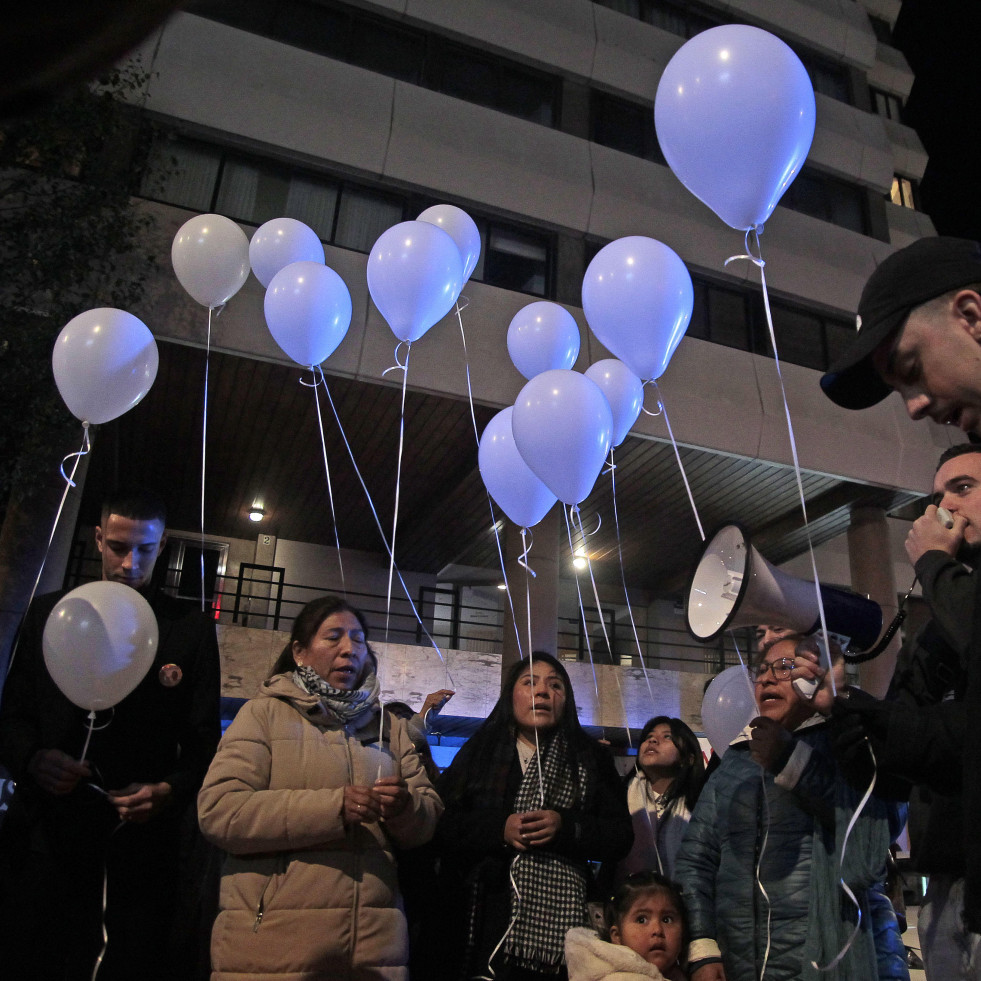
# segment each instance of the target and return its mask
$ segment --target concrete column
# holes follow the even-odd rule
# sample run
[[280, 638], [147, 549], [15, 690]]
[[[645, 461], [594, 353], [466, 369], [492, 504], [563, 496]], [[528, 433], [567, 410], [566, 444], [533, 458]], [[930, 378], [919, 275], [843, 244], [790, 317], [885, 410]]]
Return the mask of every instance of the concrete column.
[[[557, 647], [559, 528], [560, 506], [555, 506], [533, 530], [533, 543], [528, 562], [536, 577], [528, 579], [531, 616], [531, 642], [533, 650], [544, 650], [555, 655]], [[520, 530], [509, 521], [503, 541], [506, 568], [520, 640], [520, 652], [510, 608], [506, 605], [502, 665], [502, 676], [521, 655], [527, 656], [528, 626], [525, 583], [527, 573], [517, 562], [523, 551]]]
[[[873, 507], [863, 507], [852, 510], [851, 523], [847, 534], [852, 588], [880, 604], [883, 616], [883, 628], [888, 625], [896, 614], [898, 607], [897, 591], [891, 555], [889, 535], [884, 510]], [[895, 668], [900, 642], [898, 633], [884, 652], [873, 660], [860, 666], [859, 672], [861, 687], [879, 698], [885, 695]]]

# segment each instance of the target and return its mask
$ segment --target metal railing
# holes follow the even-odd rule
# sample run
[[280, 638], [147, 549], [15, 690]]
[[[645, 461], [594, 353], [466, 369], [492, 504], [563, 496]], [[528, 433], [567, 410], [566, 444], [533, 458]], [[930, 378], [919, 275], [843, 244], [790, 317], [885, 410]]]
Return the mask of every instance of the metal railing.
[[[605, 635], [596, 608], [585, 608], [586, 628], [581, 617], [559, 617], [556, 655], [563, 660], [591, 660], [595, 664], [616, 664], [712, 675], [740, 661], [737, 646], [745, 659], [752, 648], [752, 632], [747, 628], [706, 645], [693, 640], [678, 617], [678, 625], [636, 625], [636, 640], [629, 621], [604, 610]], [[411, 605], [404, 593], [393, 595], [389, 606], [385, 595], [347, 590], [347, 600], [364, 614], [375, 640], [425, 646], [432, 640], [442, 648], [501, 654], [506, 620], [503, 602], [496, 608], [465, 603], [460, 587], [419, 587]], [[237, 575], [216, 575], [215, 587], [207, 597], [207, 606], [219, 623], [261, 629], [288, 630], [303, 605], [328, 591], [326, 586], [288, 582], [283, 567], [241, 562]], [[181, 588], [182, 576], [200, 574], [195, 570], [159, 567], [153, 579], [166, 590], [196, 604], [195, 590]], [[64, 584], [69, 589], [99, 576], [99, 560], [75, 554]]]

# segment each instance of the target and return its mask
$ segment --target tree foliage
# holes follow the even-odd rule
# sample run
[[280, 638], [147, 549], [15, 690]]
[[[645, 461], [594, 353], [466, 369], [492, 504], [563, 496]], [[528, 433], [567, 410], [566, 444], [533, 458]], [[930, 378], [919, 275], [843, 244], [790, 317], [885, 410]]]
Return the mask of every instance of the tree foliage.
[[131, 196], [149, 141], [138, 103], [149, 76], [136, 64], [114, 68], [95, 84], [70, 91], [39, 113], [6, 122], [0, 129], [0, 219], [4, 232], [0, 248], [0, 416], [6, 423], [0, 427], [0, 515], [13, 499], [28, 498], [52, 476], [67, 445], [80, 441], [80, 423], [69, 414], [57, 392], [51, 370], [51, 354], [58, 332], [75, 314], [100, 305], [131, 309], [140, 303], [154, 260], [145, 248], [151, 219], [136, 206]]

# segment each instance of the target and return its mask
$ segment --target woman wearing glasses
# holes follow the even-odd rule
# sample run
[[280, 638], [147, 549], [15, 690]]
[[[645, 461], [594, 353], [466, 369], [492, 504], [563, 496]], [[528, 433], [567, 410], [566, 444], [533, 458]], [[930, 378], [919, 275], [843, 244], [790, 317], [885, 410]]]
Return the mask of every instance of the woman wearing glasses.
[[257, 697], [243, 706], [222, 741], [198, 797], [199, 820], [205, 836], [228, 853], [223, 872], [219, 914], [212, 933], [212, 979], [229, 978], [382, 979], [407, 980], [408, 947], [405, 920], [399, 900], [393, 845], [412, 848], [429, 840], [442, 809], [402, 720], [388, 716], [380, 727], [379, 688], [363, 616], [343, 600], [329, 596], [308, 603], [294, 621], [292, 635]]
[[[824, 978], [860, 981], [881, 977], [868, 912], [868, 889], [882, 878], [890, 836], [890, 819], [897, 821], [898, 808], [872, 797], [860, 812], [841, 860], [843, 839], [861, 796], [848, 785], [834, 762], [823, 716], [814, 707], [829, 708], [830, 694], [822, 688], [812, 702], [799, 695], [793, 680], [815, 675], [816, 649], [814, 641], [796, 636], [775, 641], [761, 656], [755, 670], [755, 693], [760, 715], [750, 723], [751, 736], [731, 745], [697, 803], [675, 867], [689, 908], [692, 941], [688, 956], [691, 981], [783, 981]], [[825, 974], [811, 964], [826, 967], [848, 943], [857, 920], [855, 906], [838, 884], [842, 878], [853, 891], [864, 912], [861, 927], [838, 965]], [[888, 978], [908, 979], [908, 972], [898, 957]]]

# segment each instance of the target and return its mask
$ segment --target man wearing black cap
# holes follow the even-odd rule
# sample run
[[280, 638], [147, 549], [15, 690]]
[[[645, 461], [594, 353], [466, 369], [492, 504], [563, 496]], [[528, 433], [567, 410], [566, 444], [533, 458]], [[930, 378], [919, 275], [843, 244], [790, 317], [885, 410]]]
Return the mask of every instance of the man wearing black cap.
[[822, 388], [831, 400], [848, 409], [868, 408], [884, 399], [893, 390], [899, 391], [913, 420], [927, 418], [981, 434], [981, 247], [977, 242], [947, 237], [921, 239], [888, 257], [871, 274], [859, 301], [856, 338], [848, 351], [821, 379]]
[[[950, 531], [941, 528], [932, 509], [914, 524], [906, 548], [924, 583], [924, 593], [934, 617], [917, 639], [916, 657], [894, 683], [899, 703], [850, 699], [836, 708], [841, 745], [855, 757], [867, 757], [866, 736], [877, 755], [880, 779], [906, 777], [925, 790], [931, 802], [925, 833], [925, 851], [934, 857], [956, 855], [955, 865], [924, 869], [933, 873], [920, 934], [929, 979], [981, 978], [981, 842], [971, 819], [981, 811], [981, 579], [955, 561], [961, 541], [972, 545], [969, 500]], [[856, 337], [849, 351], [820, 379], [823, 390], [835, 403], [854, 410], [871, 406], [898, 390], [913, 421], [928, 418], [981, 436], [981, 248], [976, 242], [944, 237], [920, 240], [888, 257], [870, 276], [859, 302]], [[934, 487], [936, 504], [981, 496], [981, 458], [967, 443], [942, 455]]]

